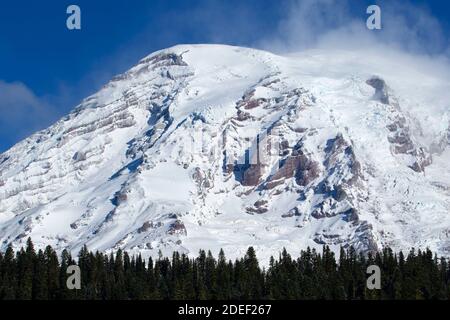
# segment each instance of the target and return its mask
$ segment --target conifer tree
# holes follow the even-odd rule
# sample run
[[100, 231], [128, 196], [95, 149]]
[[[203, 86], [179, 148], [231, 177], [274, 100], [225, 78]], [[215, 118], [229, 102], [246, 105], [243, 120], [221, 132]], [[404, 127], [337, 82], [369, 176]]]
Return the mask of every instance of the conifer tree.
[[44, 252], [44, 258], [46, 270], [47, 286], [47, 291], [48, 299], [53, 300], [57, 299], [60, 285], [59, 280], [59, 264], [58, 257], [55, 251], [51, 246], [47, 246]]
[[231, 298], [231, 271], [227, 263], [224, 251], [221, 249], [218, 257], [216, 277], [217, 277], [217, 299], [222, 300], [226, 300]]
[[32, 300], [46, 300], [49, 298], [48, 285], [48, 277], [46, 263], [44, 253], [40, 250], [39, 250], [34, 260], [34, 267], [32, 275], [33, 275], [32, 286]]
[[17, 265], [13, 250], [11, 246], [8, 246], [5, 252], [3, 259], [3, 263], [2, 271], [0, 275], [0, 282], [1, 280], [0, 289], [0, 299], [5, 300], [12, 300], [16, 298], [18, 289], [17, 269]]
[[[201, 250], [197, 258], [191, 259], [185, 254], [174, 253], [171, 259], [162, 256], [154, 262], [151, 258], [146, 262], [140, 255], [134, 256], [120, 250], [109, 255], [91, 252], [84, 246], [78, 254], [78, 261], [74, 261], [67, 250], [62, 251], [60, 263], [54, 249], [49, 246], [36, 252], [30, 238], [25, 248], [20, 249], [15, 256], [12, 247], [8, 247], [4, 253], [0, 253], [0, 299], [185, 299], [450, 299], [450, 269], [447, 259], [438, 257], [429, 250], [411, 250], [406, 258], [402, 251], [396, 254], [388, 247], [379, 252], [366, 254], [358, 253], [351, 247], [340, 251], [339, 263], [328, 246], [324, 246], [320, 252], [310, 248], [300, 252], [299, 256], [295, 261], [285, 249], [280, 253], [278, 259], [271, 257], [267, 270], [260, 267], [254, 248], [250, 247], [244, 256], [234, 261], [227, 261], [222, 249], [217, 260], [208, 252]], [[367, 266], [374, 264], [380, 266], [382, 273], [382, 290], [368, 290], [365, 285]], [[68, 265], [78, 264], [82, 271], [82, 290], [68, 290], [66, 285]]]
[[26, 250], [21, 249], [17, 255], [17, 267], [18, 273], [17, 277], [18, 281], [18, 285], [17, 298], [21, 300], [28, 300], [32, 299], [33, 276], [34, 266], [36, 255], [33, 244], [31, 238], [27, 238]]

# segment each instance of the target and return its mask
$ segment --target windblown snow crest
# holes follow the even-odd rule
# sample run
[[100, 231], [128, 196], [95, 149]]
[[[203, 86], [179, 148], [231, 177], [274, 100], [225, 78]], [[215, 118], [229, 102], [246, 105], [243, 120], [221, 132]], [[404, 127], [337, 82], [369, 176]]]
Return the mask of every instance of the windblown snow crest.
[[363, 252], [376, 250], [385, 245], [400, 249], [428, 247], [444, 255], [450, 256], [450, 134], [449, 105], [440, 105], [431, 87], [449, 85], [429, 76], [420, 86], [404, 74], [415, 74], [409, 66], [396, 66], [403, 72], [393, 72], [389, 61], [365, 57], [359, 60], [347, 52], [328, 52], [312, 51], [294, 56], [284, 57], [257, 50], [219, 45], [191, 45], [174, 47], [151, 54], [126, 73], [115, 78], [96, 94], [84, 100], [72, 113], [49, 128], [33, 135], [0, 156], [0, 238], [2, 251], [10, 244], [18, 248], [31, 236], [38, 247], [50, 244], [60, 250], [66, 248], [76, 253], [85, 243], [91, 250], [109, 251], [120, 248], [145, 255], [170, 254], [174, 249], [195, 255], [201, 247], [216, 252], [222, 247], [230, 257], [241, 255], [249, 246], [253, 246], [264, 259], [286, 247], [291, 251], [328, 244], [334, 251], [351, 245]]

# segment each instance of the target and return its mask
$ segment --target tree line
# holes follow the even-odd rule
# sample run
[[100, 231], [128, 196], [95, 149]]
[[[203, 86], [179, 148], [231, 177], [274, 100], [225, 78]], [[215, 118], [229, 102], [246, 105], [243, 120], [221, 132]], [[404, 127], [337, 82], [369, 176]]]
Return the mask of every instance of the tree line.
[[[272, 299], [334, 299], [338, 300], [419, 299], [450, 299], [450, 268], [446, 258], [439, 258], [430, 251], [412, 250], [406, 255], [402, 252], [395, 253], [389, 247], [373, 254], [358, 254], [352, 247], [341, 250], [338, 258], [326, 245], [320, 253], [313, 249], [304, 250], [295, 258], [284, 249], [277, 258], [271, 257], [268, 268], [261, 268], [254, 250], [251, 246], [244, 256], [233, 261], [227, 260], [222, 249], [216, 259], [210, 252], [200, 251], [195, 259], [175, 251], [170, 259], [162, 256], [154, 260], [150, 258], [146, 261], [139, 255], [131, 255], [119, 249], [115, 254], [94, 253], [83, 247], [75, 260], [65, 249], [59, 258], [52, 246], [36, 251], [32, 242], [29, 238], [26, 247], [16, 252], [10, 247], [0, 255], [0, 300], [30, 299], [39, 300], [70, 300], [74, 299], [103, 300], [142, 300], [151, 299], [190, 300], [213, 299], [221, 300]], [[69, 276], [66, 271], [69, 265], [79, 265], [81, 272], [81, 290], [68, 290], [66, 283]], [[367, 267], [371, 265], [378, 265], [381, 271], [381, 290], [369, 290], [366, 284], [368, 276]]]

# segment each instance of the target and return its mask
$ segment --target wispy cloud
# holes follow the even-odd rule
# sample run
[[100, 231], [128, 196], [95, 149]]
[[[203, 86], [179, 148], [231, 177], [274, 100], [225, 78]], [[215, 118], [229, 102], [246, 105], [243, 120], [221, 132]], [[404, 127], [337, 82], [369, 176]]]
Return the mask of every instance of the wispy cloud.
[[0, 80], [0, 141], [4, 144], [0, 146], [0, 151], [13, 142], [23, 138], [49, 124], [58, 117], [57, 109], [44, 97], [39, 97], [30, 89], [24, 84], [20, 82], [7, 82]]
[[432, 55], [449, 53], [449, 39], [438, 19], [434, 17], [426, 6], [414, 4], [408, 1], [377, 1], [382, 11], [382, 30], [372, 31], [367, 29], [365, 24], [368, 16], [363, 10], [357, 13], [351, 9], [353, 1], [345, 0], [296, 0], [291, 3], [285, 17], [280, 22], [276, 33], [262, 38], [257, 45], [267, 49], [279, 52], [292, 51], [298, 51], [309, 48], [324, 47], [336, 47], [350, 50], [364, 46], [378, 47], [383, 46], [411, 53]]

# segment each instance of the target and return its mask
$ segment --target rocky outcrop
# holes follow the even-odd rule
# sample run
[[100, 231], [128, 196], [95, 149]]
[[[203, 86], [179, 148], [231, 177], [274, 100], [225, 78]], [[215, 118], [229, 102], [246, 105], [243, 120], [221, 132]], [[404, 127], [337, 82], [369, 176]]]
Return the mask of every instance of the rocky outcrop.
[[281, 215], [282, 218], [290, 218], [296, 216], [300, 216], [301, 214], [298, 208], [296, 207], [292, 208], [294, 209], [288, 210], [290, 211], [286, 213]]
[[328, 198], [317, 205], [310, 215], [316, 219], [321, 219], [325, 218], [334, 217], [341, 214], [343, 219], [348, 222], [358, 222], [359, 220], [357, 212], [354, 208], [349, 207], [349, 202], [344, 202], [338, 201], [333, 198]]
[[257, 200], [252, 207], [247, 207], [246, 209], [247, 213], [254, 214], [252, 213], [261, 214], [268, 212], [268, 201], [266, 200]]
[[401, 154], [410, 156], [414, 160], [410, 161], [413, 163], [408, 165], [411, 169], [417, 172], [423, 172], [426, 167], [432, 163], [432, 157], [424, 147], [417, 146], [415, 142], [414, 142], [410, 133], [410, 129], [404, 116], [397, 115], [394, 121], [387, 126], [389, 133], [388, 140], [391, 145], [391, 150], [393, 154]]
[[398, 103], [389, 93], [390, 90], [384, 80], [376, 76], [375, 76], [365, 82], [376, 90], [373, 99], [381, 102], [386, 105], [390, 105], [393, 121], [386, 126], [389, 131], [388, 141], [392, 146], [391, 150], [393, 154], [401, 154], [410, 156], [414, 159], [407, 165], [413, 170], [417, 172], [423, 172], [426, 166], [430, 165], [432, 162], [431, 156], [425, 147], [417, 146], [413, 140], [410, 128], [405, 117], [402, 113]]
[[75, 161], [73, 162], [85, 161], [87, 159], [86, 154], [85, 152], [81, 151], [77, 151], [72, 158]]
[[247, 112], [241, 111], [243, 110], [239, 110], [237, 111], [237, 115], [236, 119], [241, 122], [244, 121], [246, 121], [252, 119], [252, 116]]
[[199, 167], [195, 167], [192, 177], [198, 188], [199, 192], [211, 188], [213, 185], [212, 177], [211, 176], [211, 172], [206, 172], [202, 171]]
[[[311, 159], [303, 152], [301, 143], [299, 142], [293, 149], [292, 154], [288, 156], [280, 161], [278, 170], [273, 175], [267, 179], [265, 186], [266, 189], [271, 189], [283, 183], [286, 179], [295, 178], [296, 183], [300, 186], [306, 186], [319, 176], [320, 173], [319, 164], [315, 161]], [[281, 147], [284, 153], [286, 153], [288, 148], [286, 142], [282, 142]]]
[[251, 164], [243, 171], [242, 180], [242, 185], [245, 186], [257, 186], [260, 182], [264, 172], [261, 164]]
[[172, 235], [187, 235], [187, 233], [186, 228], [184, 224], [181, 220], [178, 219], [169, 225], [167, 232], [167, 234]]
[[390, 100], [388, 90], [388, 88], [384, 80], [376, 76], [374, 76], [366, 81], [367, 84], [371, 86], [376, 90], [373, 99], [379, 101], [384, 104], [390, 104]]
[[340, 184], [344, 184], [350, 186], [355, 184], [362, 176], [361, 165], [357, 159], [352, 145], [344, 137], [340, 132], [335, 138], [328, 140], [327, 145], [325, 150], [327, 154], [324, 164], [328, 174], [328, 176], [332, 176], [337, 179], [338, 183], [333, 183], [337, 188]]
[[128, 198], [126, 190], [122, 190], [124, 189], [121, 190], [117, 192], [116, 193], [111, 201], [113, 205], [118, 206], [124, 202], [127, 201]]
[[270, 189], [279, 184], [277, 181], [283, 181], [290, 178], [295, 178], [296, 183], [301, 186], [305, 186], [307, 185], [319, 176], [319, 167], [317, 162], [311, 160], [304, 154], [301, 152], [295, 155], [289, 156], [280, 163], [280, 167], [277, 172], [268, 179], [266, 186], [266, 188]]
[[181, 55], [179, 55], [172, 53], [162, 53], [155, 55], [145, 59], [141, 60], [140, 64], [145, 64], [149, 63], [151, 64], [153, 68], [173, 66], [187, 66], [187, 65], [183, 60]]
[[146, 232], [152, 228], [154, 227], [152, 222], [151, 221], [148, 221], [144, 222], [142, 226], [137, 229], [138, 234], [139, 233], [143, 233]]

